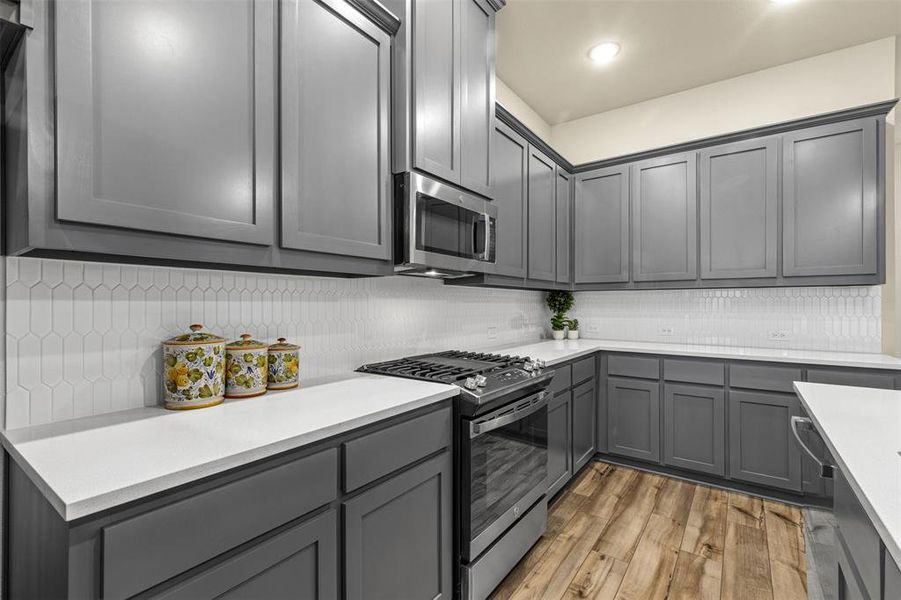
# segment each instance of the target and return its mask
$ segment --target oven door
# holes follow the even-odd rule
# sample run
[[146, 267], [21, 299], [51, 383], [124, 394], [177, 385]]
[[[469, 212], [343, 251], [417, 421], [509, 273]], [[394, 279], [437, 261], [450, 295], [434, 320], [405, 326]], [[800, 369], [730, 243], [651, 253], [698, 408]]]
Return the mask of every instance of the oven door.
[[474, 560], [497, 539], [546, 492], [548, 441], [547, 390], [508, 404], [486, 415], [465, 421], [461, 431], [462, 486], [461, 503], [462, 551], [464, 562]]
[[404, 206], [403, 223], [403, 265], [411, 270], [436, 269], [461, 273], [484, 273], [495, 263], [497, 207], [488, 201], [417, 173], [406, 173], [401, 176], [401, 189], [398, 193]]

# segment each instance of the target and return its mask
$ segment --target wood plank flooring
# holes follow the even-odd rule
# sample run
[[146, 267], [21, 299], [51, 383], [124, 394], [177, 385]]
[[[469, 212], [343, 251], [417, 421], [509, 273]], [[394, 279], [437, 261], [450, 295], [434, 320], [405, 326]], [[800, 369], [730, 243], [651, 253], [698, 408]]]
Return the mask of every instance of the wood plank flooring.
[[796, 507], [599, 462], [593, 462], [549, 508], [548, 531], [491, 595], [494, 600], [518, 599], [703, 600], [798, 600], [807, 598], [805, 542], [801, 510]]

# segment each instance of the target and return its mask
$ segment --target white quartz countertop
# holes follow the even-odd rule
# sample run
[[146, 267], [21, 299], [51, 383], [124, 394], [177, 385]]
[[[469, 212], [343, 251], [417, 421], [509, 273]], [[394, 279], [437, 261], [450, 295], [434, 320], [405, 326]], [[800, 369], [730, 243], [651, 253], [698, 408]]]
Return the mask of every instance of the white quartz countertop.
[[796, 382], [794, 386], [802, 403], [822, 436], [836, 463], [860, 501], [895, 562], [901, 565], [901, 457], [898, 453], [901, 449], [901, 391], [885, 390]]
[[701, 357], [722, 359], [793, 363], [879, 369], [901, 370], [901, 359], [879, 353], [859, 353], [773, 349], [652, 342], [636, 342], [595, 339], [563, 340], [545, 340], [529, 344], [502, 348], [494, 351], [544, 360], [550, 366], [598, 351], [642, 353], [665, 355]]
[[66, 521], [71, 521], [226, 470], [302, 446], [458, 395], [457, 386], [373, 375], [354, 374], [334, 382], [289, 391], [273, 392], [258, 398], [231, 401], [203, 410], [167, 411], [162, 408], [146, 408], [3, 432], [2, 444]]

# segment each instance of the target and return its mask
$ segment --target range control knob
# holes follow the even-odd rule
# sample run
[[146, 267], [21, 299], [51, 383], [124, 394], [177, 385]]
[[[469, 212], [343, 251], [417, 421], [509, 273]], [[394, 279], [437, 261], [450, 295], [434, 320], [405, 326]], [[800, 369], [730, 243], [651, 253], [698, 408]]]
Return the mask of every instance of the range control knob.
[[483, 375], [480, 374], [475, 376], [475, 382], [476, 386], [480, 387], [484, 387], [485, 386], [487, 382], [487, 378]]
[[523, 364], [523, 368], [525, 371], [532, 372], [534, 368], [534, 365], [531, 360], [526, 360]]
[[535, 369], [539, 371], [545, 368], [546, 366], [545, 361], [540, 359], [535, 359], [533, 362]]
[[472, 377], [468, 377], [464, 382], [464, 387], [468, 390], [475, 390], [477, 387], [476, 379]]

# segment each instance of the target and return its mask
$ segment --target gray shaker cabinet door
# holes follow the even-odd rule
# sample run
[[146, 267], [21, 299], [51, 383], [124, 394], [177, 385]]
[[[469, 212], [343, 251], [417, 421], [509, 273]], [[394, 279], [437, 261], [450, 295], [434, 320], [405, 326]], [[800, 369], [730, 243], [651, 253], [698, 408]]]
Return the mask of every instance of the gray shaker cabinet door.
[[282, 246], [287, 248], [378, 259], [390, 259], [390, 236], [391, 180], [389, 146], [390, 37], [345, 0], [286, 0], [281, 3], [282, 184], [281, 188]]
[[415, 600], [452, 599], [452, 458], [450, 452], [444, 452], [346, 502], [344, 506], [345, 540], [345, 595], [350, 600], [394, 600], [400, 598]]
[[790, 430], [790, 418], [800, 414], [797, 397], [793, 395], [729, 390], [730, 450], [730, 478], [793, 491], [802, 491], [801, 451]]
[[460, 8], [461, 116], [461, 186], [486, 196], [490, 196], [492, 179], [491, 164], [495, 108], [495, 10], [484, 0], [459, 0]]
[[660, 457], [660, 390], [658, 382], [643, 381], [614, 377], [607, 377], [608, 453], [615, 454], [649, 461], [658, 462]]
[[530, 146], [528, 160], [528, 278], [532, 280], [555, 282], [556, 260], [556, 206], [555, 197], [556, 183], [555, 164], [545, 155], [535, 148]]
[[69, 0], [55, 3], [57, 182], [56, 216], [59, 220], [265, 245], [273, 243], [273, 213], [275, 181], [275, 48], [276, 30], [274, 2], [266, 0], [236, 0], [228, 2], [181, 2], [89, 0]]
[[663, 427], [664, 449], [664, 463], [675, 467], [723, 476], [725, 475], [725, 432], [726, 428], [725, 411], [725, 394], [722, 388], [667, 383], [664, 387], [664, 410]]
[[628, 282], [629, 277], [629, 165], [622, 165], [580, 174], [576, 178], [573, 222], [574, 240], [574, 283]]
[[556, 283], [568, 284], [572, 282], [571, 265], [571, 238], [572, 224], [571, 219], [573, 191], [571, 176], [557, 165], [556, 172]]
[[494, 203], [498, 208], [495, 274], [523, 278], [526, 274], [527, 198], [528, 142], [506, 125], [498, 121], [495, 125], [493, 151], [493, 193]]
[[788, 276], [874, 274], [878, 272], [878, 252], [880, 220], [877, 174], [877, 125], [875, 117], [796, 131], [783, 135], [783, 275]]
[[559, 394], [550, 401], [548, 408], [548, 476], [547, 480], [548, 486], [547, 494], [549, 498], [559, 492], [570, 479], [573, 473], [571, 445], [572, 441], [570, 416], [572, 392], [567, 391]]
[[777, 277], [778, 161], [778, 138], [764, 138], [719, 146], [702, 150], [699, 155], [700, 183], [700, 258], [702, 279]]
[[573, 472], [576, 472], [595, 455], [596, 440], [595, 429], [597, 421], [596, 415], [597, 405], [596, 385], [595, 380], [591, 379], [573, 389], [572, 396], [572, 452]]
[[461, 112], [460, 57], [458, 36], [459, 0], [410, 0], [412, 4], [413, 55], [412, 90], [413, 99], [412, 122], [413, 166], [453, 183], [460, 183], [461, 127], [459, 116]]
[[641, 161], [632, 165], [632, 281], [652, 281], [691, 280], [697, 278], [697, 212], [696, 153], [685, 153]]
[[224, 599], [229, 600], [269, 598], [301, 598], [313, 600], [338, 599], [337, 586], [339, 566], [337, 552], [337, 515], [334, 509], [322, 514], [287, 530], [243, 552], [188, 580], [153, 597], [159, 600], [181, 600]]

